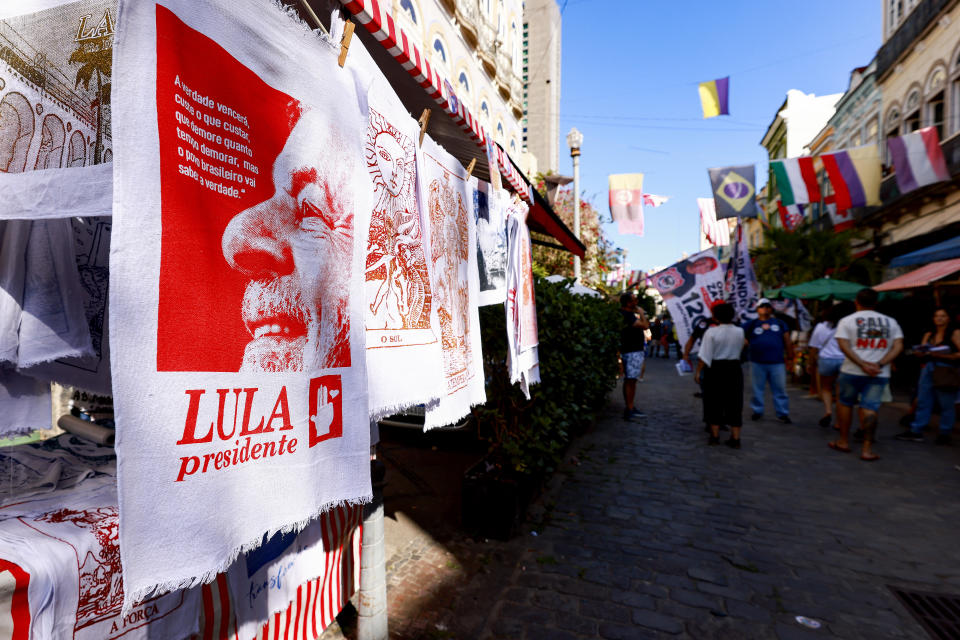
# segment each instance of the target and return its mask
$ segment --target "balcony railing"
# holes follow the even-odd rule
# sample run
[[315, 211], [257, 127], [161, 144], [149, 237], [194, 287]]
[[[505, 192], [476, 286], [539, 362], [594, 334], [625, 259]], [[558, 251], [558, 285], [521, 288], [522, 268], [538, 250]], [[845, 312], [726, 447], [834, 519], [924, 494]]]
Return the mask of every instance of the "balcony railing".
[[478, 33], [479, 9], [477, 0], [456, 0], [456, 17], [458, 22], [465, 37], [475, 46], [478, 42]]
[[921, 36], [928, 26], [952, 0], [922, 0], [919, 4], [914, 8], [893, 34], [884, 44], [877, 53], [877, 77], [882, 78], [903, 54], [910, 50], [916, 40]]

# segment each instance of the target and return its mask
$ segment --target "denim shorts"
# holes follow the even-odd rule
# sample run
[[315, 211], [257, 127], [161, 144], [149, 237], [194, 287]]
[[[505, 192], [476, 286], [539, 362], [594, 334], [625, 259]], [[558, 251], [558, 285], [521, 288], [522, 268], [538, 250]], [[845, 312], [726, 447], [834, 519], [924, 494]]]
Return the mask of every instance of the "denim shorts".
[[635, 351], [633, 352], [623, 353], [621, 356], [623, 362], [626, 379], [635, 379], [639, 378], [644, 360], [644, 351]]
[[840, 404], [850, 407], [857, 405], [864, 409], [876, 412], [880, 407], [883, 401], [884, 390], [890, 378], [885, 377], [876, 377], [841, 373], [838, 378], [836, 384], [837, 399]]
[[844, 360], [841, 358], [818, 358], [818, 371], [821, 376], [837, 377]]

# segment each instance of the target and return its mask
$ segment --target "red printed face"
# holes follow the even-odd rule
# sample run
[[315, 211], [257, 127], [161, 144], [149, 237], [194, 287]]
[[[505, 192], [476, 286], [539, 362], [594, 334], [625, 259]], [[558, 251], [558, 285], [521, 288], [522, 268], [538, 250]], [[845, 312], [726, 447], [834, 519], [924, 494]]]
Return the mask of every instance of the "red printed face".
[[348, 296], [352, 257], [354, 208], [352, 176], [363, 170], [360, 155], [343, 132], [343, 122], [349, 122], [349, 100], [314, 108], [272, 87], [210, 39], [184, 24], [170, 10], [157, 6], [157, 87], [162, 223], [157, 352], [157, 369], [163, 371], [293, 371], [350, 365]]
[[344, 196], [350, 193], [348, 159], [340, 158], [336, 146], [322, 143], [332, 142], [327, 120], [307, 111], [299, 120], [274, 164], [273, 179], [276, 190], [272, 197], [237, 214], [227, 227], [222, 240], [223, 255], [230, 266], [249, 277], [241, 308], [243, 321], [251, 338], [245, 347], [241, 371], [297, 371], [306, 366], [340, 366], [349, 357], [348, 316], [349, 269], [352, 247], [353, 218], [352, 205]]

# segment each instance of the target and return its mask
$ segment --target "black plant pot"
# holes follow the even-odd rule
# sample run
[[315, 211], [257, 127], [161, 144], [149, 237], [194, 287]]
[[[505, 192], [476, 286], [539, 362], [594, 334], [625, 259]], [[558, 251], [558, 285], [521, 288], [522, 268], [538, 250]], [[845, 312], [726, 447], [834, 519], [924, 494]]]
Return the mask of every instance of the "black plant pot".
[[469, 468], [464, 474], [462, 486], [462, 525], [467, 532], [474, 536], [493, 539], [506, 540], [518, 535], [527, 509], [535, 494], [539, 483], [535, 477], [514, 472], [494, 463], [491, 456], [487, 456]]

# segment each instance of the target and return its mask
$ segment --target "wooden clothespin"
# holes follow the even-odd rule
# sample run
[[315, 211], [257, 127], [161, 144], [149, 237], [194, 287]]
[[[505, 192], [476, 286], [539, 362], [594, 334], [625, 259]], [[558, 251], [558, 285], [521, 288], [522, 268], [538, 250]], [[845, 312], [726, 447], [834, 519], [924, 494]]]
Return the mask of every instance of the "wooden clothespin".
[[467, 168], [467, 178], [470, 178], [475, 167], [477, 162], [477, 161], [476, 157], [472, 158]]
[[423, 110], [423, 112], [419, 120], [420, 127], [419, 146], [422, 146], [423, 141], [432, 112], [429, 108]]
[[347, 20], [344, 26], [344, 30], [341, 42], [341, 47], [338, 59], [338, 63], [341, 68], [344, 67], [345, 62], [352, 39], [355, 28], [355, 24], [351, 21]]

